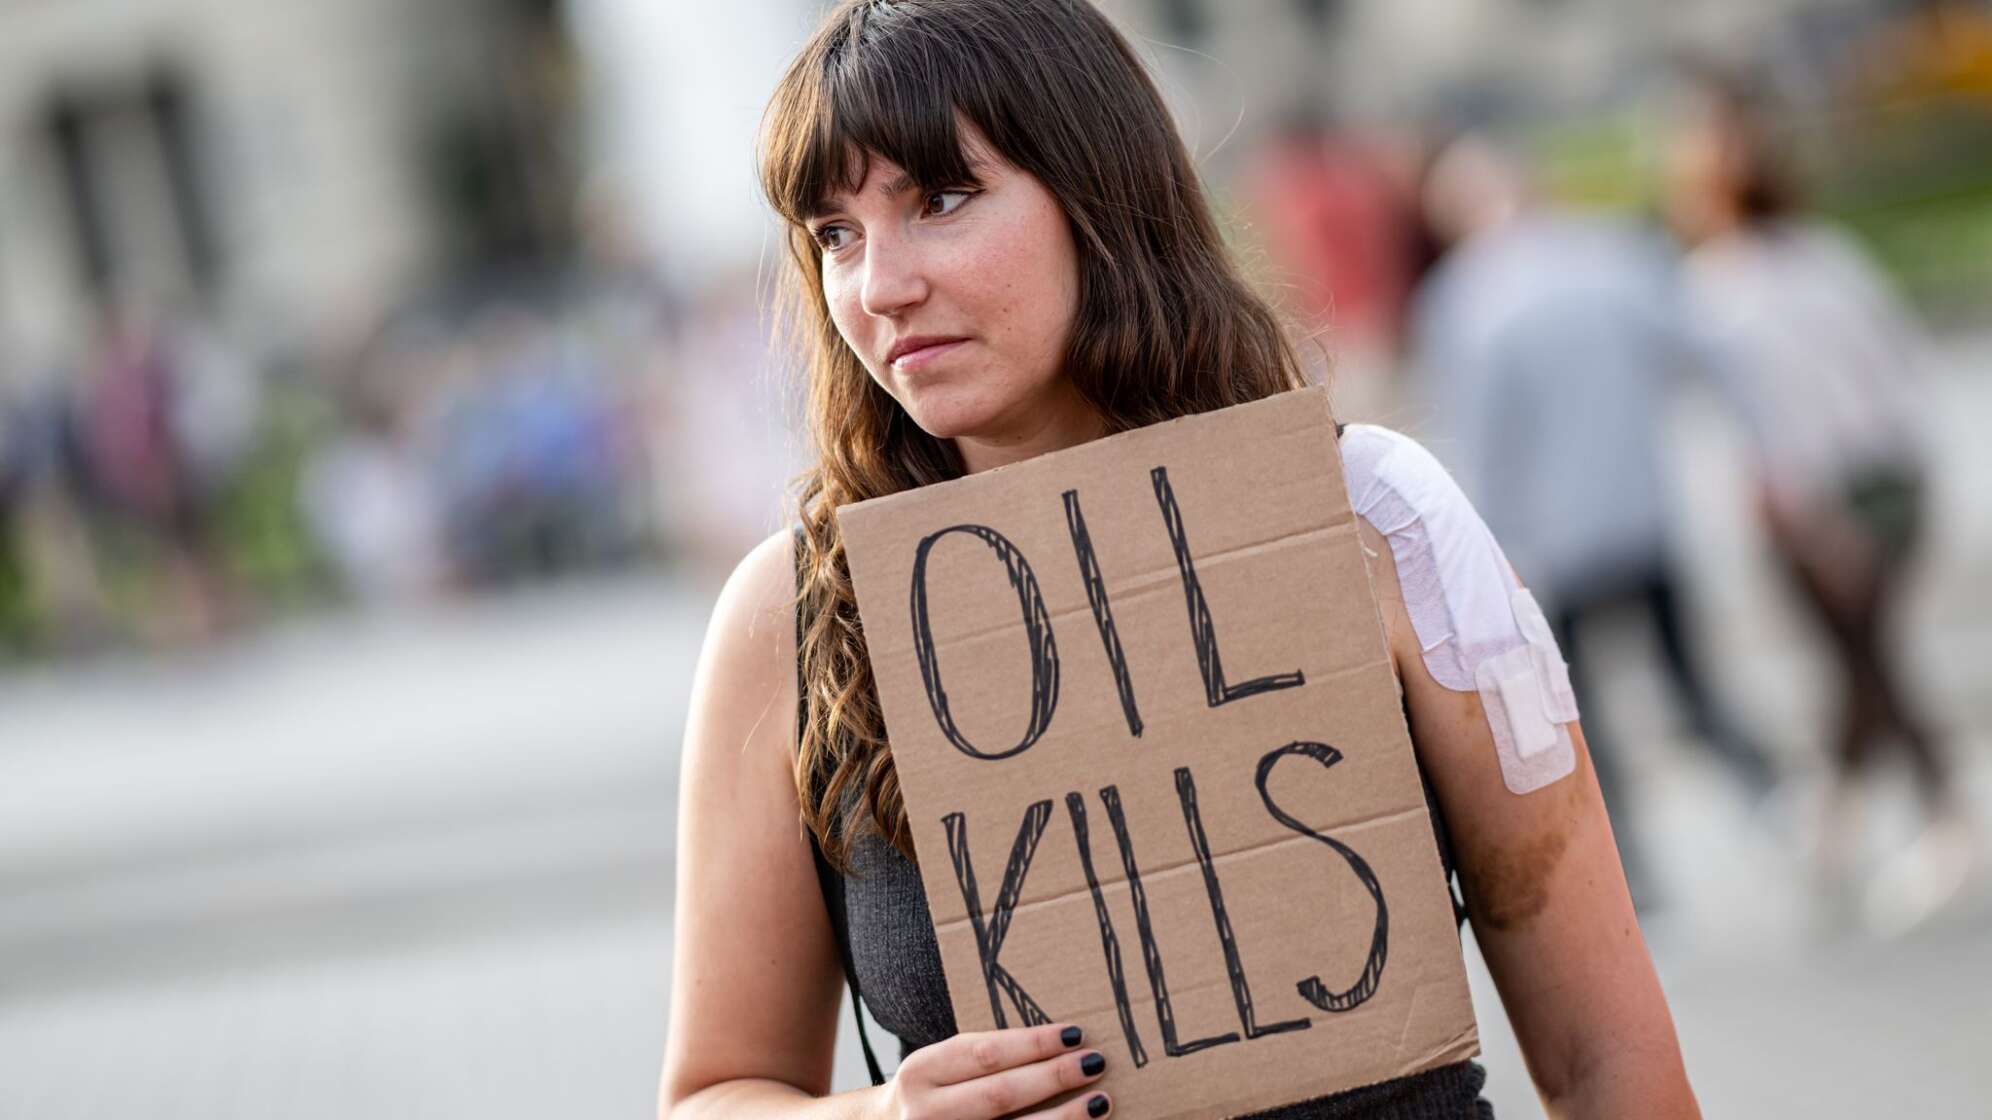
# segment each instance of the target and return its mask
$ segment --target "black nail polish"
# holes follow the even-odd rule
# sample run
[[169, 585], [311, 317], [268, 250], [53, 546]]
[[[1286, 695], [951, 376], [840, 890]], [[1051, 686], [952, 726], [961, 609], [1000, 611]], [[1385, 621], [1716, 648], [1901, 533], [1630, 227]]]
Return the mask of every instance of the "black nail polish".
[[1080, 1065], [1082, 1072], [1089, 1077], [1099, 1074], [1104, 1069], [1105, 1061], [1103, 1055], [1095, 1052], [1089, 1054], [1082, 1058]]
[[1098, 1094], [1089, 1099], [1087, 1106], [1087, 1113], [1089, 1117], [1099, 1118], [1106, 1115], [1110, 1107], [1108, 1099], [1104, 1094]]
[[1077, 1047], [1083, 1039], [1083, 1031], [1077, 1026], [1068, 1026], [1061, 1032], [1060, 1039], [1063, 1045], [1067, 1048]]

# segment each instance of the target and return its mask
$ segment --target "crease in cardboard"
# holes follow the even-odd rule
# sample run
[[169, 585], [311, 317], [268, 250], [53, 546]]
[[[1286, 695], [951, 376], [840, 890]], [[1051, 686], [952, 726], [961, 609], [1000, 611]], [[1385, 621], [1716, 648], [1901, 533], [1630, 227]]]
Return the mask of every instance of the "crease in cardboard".
[[[1227, 866], [1249, 856], [1283, 854], [1283, 850], [1298, 844], [1319, 845], [1319, 840], [1295, 832], [1280, 838], [1212, 854], [1212, 866]], [[1320, 832], [1332, 828], [1341, 833], [1358, 833], [1390, 826], [1411, 817], [1428, 817], [1423, 803], [1371, 816], [1355, 822], [1316, 828]], [[1082, 885], [1076, 888], [1033, 899], [1020, 898], [1012, 910], [1013, 919], [1066, 901], [1084, 898], [1090, 908], [1090, 888]], [[1187, 859], [1168, 863], [1154, 869], [1140, 868], [1140, 877], [1145, 887], [1193, 870], [1200, 872], [1199, 861], [1193, 856]], [[939, 911], [929, 905], [936, 929], [946, 933], [971, 922], [964, 908], [958, 918], [950, 908], [947, 918], [939, 918]], [[1128, 878], [1123, 875], [1101, 875], [1099, 882], [1102, 891], [1130, 885]], [[959, 891], [946, 896], [959, 905]], [[1435, 846], [1433, 863], [1437, 866]]]
[[[1354, 528], [1352, 516], [1297, 533], [1286, 534], [1208, 554], [1192, 553], [1192, 560], [1199, 566], [1198, 577], [1204, 579], [1206, 562], [1218, 565], [1262, 554], [1283, 547], [1302, 547], [1319, 540], [1332, 541], [1344, 525]], [[1128, 605], [1144, 601], [1161, 587], [1176, 587], [1180, 596], [1181, 575], [1178, 568], [1170, 566], [1105, 581], [1105, 589], [1111, 600], [1125, 610]], [[943, 642], [936, 642], [936, 649], [945, 649], [952, 645], [1023, 628], [1023, 622], [1007, 620], [999, 624], [955, 635]], [[1057, 609], [1046, 603], [1047, 619], [1054, 624], [1075, 617], [1091, 617], [1092, 608], [1082, 595], [1076, 605]], [[913, 649], [909, 630], [905, 642], [880, 643], [877, 648], [881, 656], [901, 655]]]
[[[1394, 673], [1387, 658], [1374, 656], [1372, 651], [1362, 653], [1359, 660], [1350, 660], [1327, 669], [1315, 669], [1308, 677], [1308, 684], [1325, 683], [1381, 666], [1394, 677]], [[953, 638], [936, 642], [933, 648], [936, 656], [951, 651], [958, 651], [964, 646], [987, 642], [992, 638], [1002, 636], [1011, 630], [1023, 630], [1021, 624], [1010, 624], [970, 637]], [[1201, 692], [1190, 697], [1196, 704], [1176, 706], [1195, 706], [1208, 710], [1208, 704]], [[1378, 634], [1374, 649], [1384, 649], [1382, 635]], [[1249, 638], [1249, 632], [1240, 631], [1240, 638]], [[1092, 650], [1096, 642], [1086, 648]]]
[[1393, 1055], [1401, 1057], [1406, 1048], [1406, 1042], [1415, 1019], [1420, 1002], [1424, 999], [1428, 988], [1428, 984], [1420, 983], [1414, 987], [1410, 998], [1402, 1006], [1400, 1028], [1392, 1050]]
[[[1380, 670], [1396, 682], [1395, 672], [1387, 658], [1364, 653], [1361, 659], [1325, 669], [1314, 669], [1303, 688], [1326, 688], [1353, 676]], [[1168, 719], [1179, 718], [1184, 711], [1201, 714], [1210, 711], [1206, 697], [1200, 693], [1177, 696], [1159, 690], [1154, 694], [1161, 698], [1154, 703], [1151, 717], [1149, 703], [1144, 703], [1144, 725], [1149, 728], [1161, 727]], [[1117, 711], [1087, 726], [1119, 727], [1119, 737], [1126, 738], [1126, 724], [1114, 722], [1121, 718]], [[963, 643], [964, 639], [935, 644], [936, 657]], [[1376, 648], [1383, 649], [1382, 637], [1379, 633]], [[1400, 712], [1398, 726], [1404, 726]], [[881, 702], [890, 703], [882, 694]]]
[[1413, 1057], [1399, 1062], [1392, 1071], [1371, 1084], [1413, 1074], [1436, 1066], [1466, 1060], [1481, 1052], [1477, 1030], [1470, 1026], [1442, 1043], [1417, 1052]]
[[[1411, 1059], [1398, 1061], [1395, 1065], [1384, 1068], [1377, 1076], [1334, 1089], [1331, 1093], [1340, 1093], [1368, 1087], [1442, 1066], [1468, 1060], [1481, 1053], [1477, 1027], [1471, 1025], [1442, 1042], [1419, 1051]], [[1268, 1106], [1251, 1104], [1246, 1112], [1227, 1112], [1222, 1115], [1232, 1118], [1254, 1116], [1269, 1110]], [[1194, 1113], [1170, 1113], [1170, 1118], [1190, 1116]]]
[[1463, 1060], [1479, 1052], [1477, 1021], [1470, 1017], [1458, 1032], [1440, 1042], [1412, 1051], [1407, 1051], [1407, 1038], [1417, 1019], [1417, 1011], [1427, 995], [1437, 989], [1443, 999], [1444, 990], [1453, 986], [1453, 972], [1463, 970], [1463, 959], [1456, 970], [1448, 969], [1445, 976], [1424, 978], [1415, 987], [1404, 1008], [1403, 1023], [1392, 1051], [1393, 1069], [1392, 1078], [1430, 1068], [1445, 1061]]

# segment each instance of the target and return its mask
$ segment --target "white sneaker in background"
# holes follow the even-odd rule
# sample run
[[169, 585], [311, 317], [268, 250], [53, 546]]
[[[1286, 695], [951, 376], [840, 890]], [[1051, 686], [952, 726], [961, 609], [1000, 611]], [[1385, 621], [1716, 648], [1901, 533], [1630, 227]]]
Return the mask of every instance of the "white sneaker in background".
[[1868, 883], [1862, 898], [1862, 914], [1869, 932], [1879, 938], [1896, 938], [1911, 932], [1963, 896], [1979, 861], [1978, 836], [1972, 821], [1961, 812], [1951, 811], [1935, 817], [1915, 840], [1885, 863]]

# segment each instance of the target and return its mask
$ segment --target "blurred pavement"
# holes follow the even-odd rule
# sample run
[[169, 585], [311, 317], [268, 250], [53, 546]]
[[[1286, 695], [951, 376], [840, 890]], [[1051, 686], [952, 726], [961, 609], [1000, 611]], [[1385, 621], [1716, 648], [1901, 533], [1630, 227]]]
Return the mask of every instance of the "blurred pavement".
[[[17, 670], [0, 680], [0, 1117], [38, 1120], [419, 1117], [632, 1117], [652, 1114], [668, 984], [676, 739], [712, 588], [652, 575], [552, 587], [419, 612], [306, 618], [173, 665], [133, 658]], [[1666, 905], [1648, 928], [1708, 1116], [1961, 1116], [1992, 1095], [1992, 1067], [1979, 1052], [1992, 1032], [1992, 908], [1982, 872], [1969, 897], [1928, 925], [1892, 940], [1819, 927], [1780, 819], [1756, 820], [1706, 763], [1669, 739], [1662, 694], [1628, 635], [1625, 666], [1606, 683], [1645, 796], [1643, 827], [1666, 880]], [[1992, 444], [1992, 335], [1946, 344], [1936, 385], [1943, 527], [1913, 605], [1919, 690], [1955, 728], [1979, 813], [1992, 817]], [[1722, 489], [1739, 451], [1700, 401], [1679, 416], [1681, 484], [1705, 515], [1688, 560], [1716, 673], [1741, 712], [1797, 765], [1826, 700], [1808, 645], [1747, 530], [1742, 501]], [[1476, 956], [1474, 979], [1496, 1103], [1504, 1118], [1538, 1114], [1514, 1043]], [[1879, 815], [1881, 842], [1907, 827], [1887, 802]], [[858, 1084], [854, 1046], [840, 1048], [840, 1083]], [[1391, 418], [1416, 432], [1415, 408]]]

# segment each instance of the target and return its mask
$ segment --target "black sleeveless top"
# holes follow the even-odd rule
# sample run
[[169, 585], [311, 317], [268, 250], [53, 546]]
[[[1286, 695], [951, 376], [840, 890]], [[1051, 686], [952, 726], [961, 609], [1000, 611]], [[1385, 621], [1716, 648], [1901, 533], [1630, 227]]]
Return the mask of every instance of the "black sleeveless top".
[[[852, 842], [849, 874], [840, 874], [829, 865], [811, 833], [819, 878], [854, 1002], [861, 1000], [874, 1019], [899, 1039], [902, 1055], [958, 1033], [922, 880], [917, 867], [873, 829]], [[1493, 1106], [1480, 1098], [1486, 1072], [1469, 1060], [1329, 1096], [1253, 1113], [1248, 1120], [1493, 1120]], [[1448, 882], [1454, 874], [1450, 846], [1428, 786], [1427, 797]], [[866, 1058], [875, 1084], [884, 1080], [866, 1038]], [[799, 690], [797, 720], [799, 741], [804, 719]], [[798, 608], [798, 650], [805, 622]], [[1463, 921], [1464, 910], [1455, 898], [1455, 914]], [[800, 557], [800, 527], [795, 543]]]

